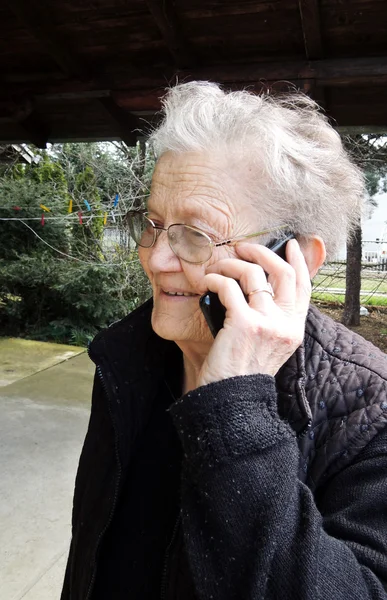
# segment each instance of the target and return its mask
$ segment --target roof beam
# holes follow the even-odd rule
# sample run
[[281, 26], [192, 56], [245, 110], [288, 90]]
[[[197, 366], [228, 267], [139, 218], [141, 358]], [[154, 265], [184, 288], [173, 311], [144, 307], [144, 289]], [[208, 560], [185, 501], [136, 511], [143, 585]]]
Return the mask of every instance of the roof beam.
[[150, 11], [157, 26], [160, 31], [169, 51], [178, 67], [186, 67], [195, 64], [194, 58], [188, 49], [187, 45], [180, 32], [181, 28], [178, 22], [173, 0], [145, 0], [149, 10]]
[[41, 118], [39, 114], [36, 110], [36, 104], [33, 98], [25, 96], [17, 102], [13, 101], [4, 102], [1, 107], [4, 121], [9, 122], [16, 123], [19, 134], [20, 140], [32, 143], [39, 148], [45, 149], [48, 139], [50, 131], [48, 126]]
[[310, 60], [322, 58], [323, 54], [323, 49], [320, 24], [319, 5], [318, 0], [300, 0], [298, 1], [301, 20], [305, 50], [307, 59]]
[[335, 127], [339, 133], [344, 134], [352, 135], [361, 134], [387, 133], [387, 121], [384, 126], [382, 125], [373, 125], [363, 126], [359, 125], [353, 126], [350, 125], [338, 126]]
[[[300, 82], [304, 80], [315, 81], [317, 86], [334, 87], [347, 87], [365, 85], [372, 83], [382, 86], [387, 82], [387, 56], [380, 57], [279, 62], [227, 65], [176, 71], [172, 69], [167, 73], [165, 69], [161, 70], [156, 69], [148, 70], [144, 76], [140, 78], [116, 75], [109, 88], [103, 78], [89, 78], [82, 81], [76, 79], [51, 82], [44, 86], [44, 94], [40, 83], [28, 84], [28, 93], [33, 95], [37, 102], [51, 102], [91, 98], [102, 100], [113, 94], [124, 112], [141, 111], [156, 111], [160, 109], [159, 98], [164, 94], [166, 78], [172, 80], [175, 73], [181, 80], [204, 79], [221, 82], [236, 88], [246, 85], [259, 89], [266, 84], [281, 81]], [[0, 87], [0, 102], [8, 100], [10, 96], [16, 98], [26, 92], [26, 86], [10, 83]]]
[[304, 93], [308, 95], [319, 104], [319, 106], [325, 109], [327, 104], [327, 100], [325, 92], [325, 88], [323, 86], [319, 85], [316, 79], [304, 79], [298, 82], [298, 86]]
[[[345, 59], [336, 59], [309, 61], [297, 61], [265, 63], [257, 63], [246, 65], [217, 66], [199, 69], [192, 73], [196, 77], [226, 82], [256, 82], [310, 79], [315, 79], [322, 85], [348, 85], [362, 83], [367, 83], [371, 81], [382, 84], [387, 80], [387, 57], [380, 57]], [[189, 75], [186, 71], [181, 71], [180, 76], [185, 77]]]
[[139, 129], [141, 122], [139, 118], [125, 111], [115, 102], [114, 98], [111, 97], [107, 98], [100, 98], [99, 103], [103, 106], [105, 110], [118, 126], [119, 128], [119, 134], [122, 140], [129, 146], [135, 146], [137, 142], [137, 135], [134, 130]]
[[20, 131], [20, 135], [24, 142], [33, 144], [40, 149], [46, 149], [49, 136], [49, 129], [46, 124], [42, 122], [39, 116], [36, 112], [33, 112], [23, 119], [24, 120], [17, 121], [18, 127]]

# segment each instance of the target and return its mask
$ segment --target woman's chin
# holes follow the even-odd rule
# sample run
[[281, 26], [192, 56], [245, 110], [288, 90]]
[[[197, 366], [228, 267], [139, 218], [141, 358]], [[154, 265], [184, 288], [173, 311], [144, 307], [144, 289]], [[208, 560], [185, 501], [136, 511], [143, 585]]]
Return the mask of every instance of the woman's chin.
[[177, 319], [174, 315], [166, 314], [164, 310], [161, 314], [155, 307], [152, 314], [152, 327], [156, 334], [160, 337], [167, 340], [176, 341], [180, 339], [186, 339], [189, 337], [187, 329], [189, 323]]
[[158, 336], [164, 339], [177, 342], [182, 342], [186, 341], [199, 342], [203, 341], [203, 325], [198, 318], [198, 314], [182, 315], [179, 319], [177, 316], [175, 310], [175, 314], [159, 310], [154, 306], [152, 314], [152, 328]]

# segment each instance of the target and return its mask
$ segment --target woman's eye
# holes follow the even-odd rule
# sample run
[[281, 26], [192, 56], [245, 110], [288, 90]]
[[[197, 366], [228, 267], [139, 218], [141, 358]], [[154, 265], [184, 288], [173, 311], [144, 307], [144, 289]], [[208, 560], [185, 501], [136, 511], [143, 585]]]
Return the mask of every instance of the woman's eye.
[[159, 227], [163, 227], [163, 225], [159, 220], [152, 217], [151, 214], [148, 213], [147, 216], [155, 225]]

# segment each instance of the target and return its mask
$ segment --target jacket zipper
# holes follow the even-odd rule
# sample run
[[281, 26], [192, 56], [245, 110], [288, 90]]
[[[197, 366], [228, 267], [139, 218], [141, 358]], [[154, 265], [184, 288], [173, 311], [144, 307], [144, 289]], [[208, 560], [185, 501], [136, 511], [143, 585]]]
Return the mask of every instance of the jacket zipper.
[[[118, 497], [118, 492], [120, 485], [122, 474], [122, 468], [118, 448], [117, 434], [112, 415], [110, 402], [111, 402], [110, 394], [101, 369], [100, 366], [96, 365], [97, 371], [99, 377], [108, 400], [108, 408], [110, 416], [111, 417], [115, 433], [115, 451], [118, 469], [113, 501], [108, 520], [99, 535], [97, 541], [94, 554], [93, 573], [89, 585], [85, 600], [90, 600], [96, 577], [96, 558], [101, 541], [112, 521], [116, 506]], [[93, 360], [91, 357], [88, 348], [88, 354], [91, 360]]]
[[167, 583], [168, 567], [169, 560], [170, 556], [170, 552], [175, 541], [176, 535], [180, 524], [181, 518], [181, 514], [180, 511], [176, 520], [169, 545], [168, 545], [165, 553], [163, 573], [162, 574], [161, 585], [160, 600], [165, 600], [166, 596]]

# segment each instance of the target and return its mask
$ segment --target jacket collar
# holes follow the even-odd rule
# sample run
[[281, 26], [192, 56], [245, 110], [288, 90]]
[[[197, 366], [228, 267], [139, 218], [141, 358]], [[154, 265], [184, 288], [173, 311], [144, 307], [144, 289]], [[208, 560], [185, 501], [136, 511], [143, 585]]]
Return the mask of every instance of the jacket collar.
[[161, 387], [165, 386], [164, 379], [167, 365], [178, 363], [178, 347], [172, 342], [161, 339], [151, 328], [151, 314], [154, 301], [151, 299], [124, 318], [98, 333], [88, 348], [89, 356], [96, 365], [108, 397], [110, 413], [118, 442], [118, 448], [123, 466], [127, 463], [136, 443], [145, 427], [152, 409], [153, 402]]
[[[108, 384], [111, 403], [117, 414], [117, 426], [133, 432], [131, 441], [133, 442], [145, 424], [150, 412], [153, 400], [164, 380], [167, 367], [174, 364], [181, 365], [181, 352], [174, 342], [162, 339], [153, 330], [151, 324], [151, 315], [153, 307], [152, 298], [127, 316], [99, 333], [89, 345], [89, 355], [96, 365], [100, 367]], [[305, 351], [303, 343], [276, 375], [278, 398], [278, 409], [281, 417], [288, 421], [298, 435], [304, 435], [311, 425], [312, 416], [305, 392]]]

